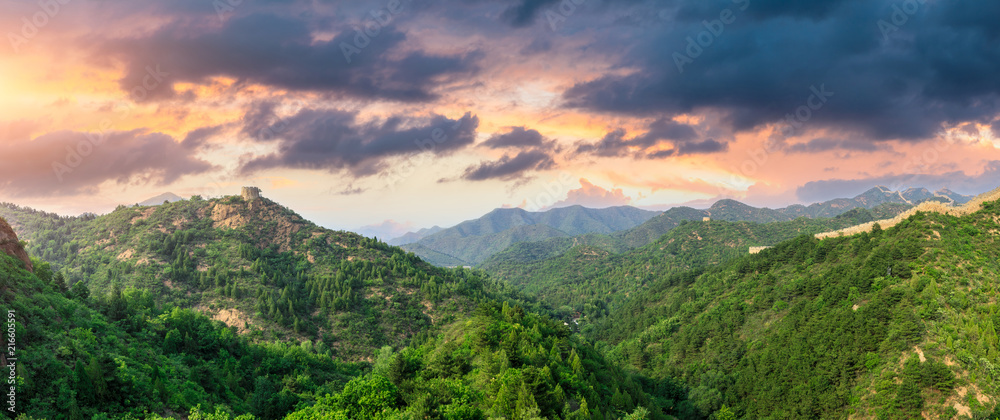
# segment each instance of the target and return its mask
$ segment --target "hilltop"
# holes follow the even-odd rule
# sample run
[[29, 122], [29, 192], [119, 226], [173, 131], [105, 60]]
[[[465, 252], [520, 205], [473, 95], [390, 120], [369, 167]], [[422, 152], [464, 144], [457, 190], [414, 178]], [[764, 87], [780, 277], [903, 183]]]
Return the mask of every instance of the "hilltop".
[[[411, 251], [436, 265], [477, 265], [492, 255], [516, 243], [536, 241], [552, 238], [567, 237], [591, 233], [610, 233], [634, 227], [654, 217], [658, 213], [625, 206], [600, 209], [590, 209], [578, 205], [539, 212], [531, 212], [518, 208], [496, 209], [479, 218], [463, 222], [455, 226], [424, 235], [414, 242], [402, 245], [403, 249]], [[408, 237], [415, 238], [422, 235], [416, 234]]]
[[173, 193], [167, 192], [145, 200], [138, 203], [136, 203], [140, 206], [154, 206], [162, 204], [165, 202], [174, 202], [183, 200], [183, 198]]
[[0, 208], [0, 214], [20, 223], [31, 252], [51, 262], [69, 284], [82, 283], [94, 294], [105, 294], [116, 288], [135, 288], [153, 293], [159, 302], [198, 311], [223, 322], [256, 339], [312, 339], [326, 342], [334, 355], [351, 361], [369, 357], [372, 349], [385, 345], [399, 346], [418, 333], [430, 331], [473, 309], [477, 300], [496, 289], [475, 272], [451, 271], [433, 267], [400, 249], [348, 232], [327, 230], [303, 219], [296, 213], [268, 199], [232, 196], [209, 200], [198, 197], [156, 206], [120, 207], [107, 215], [70, 219], [9, 205]]

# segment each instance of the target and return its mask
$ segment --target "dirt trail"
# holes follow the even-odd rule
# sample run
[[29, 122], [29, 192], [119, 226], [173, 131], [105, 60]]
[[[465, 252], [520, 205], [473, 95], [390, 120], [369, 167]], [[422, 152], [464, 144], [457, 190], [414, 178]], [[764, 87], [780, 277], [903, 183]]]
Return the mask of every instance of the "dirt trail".
[[819, 239], [841, 236], [849, 236], [871, 231], [875, 224], [879, 224], [882, 229], [887, 229], [895, 226], [918, 212], [933, 212], [956, 216], [961, 216], [970, 214], [980, 210], [983, 203], [990, 201], [1000, 200], [1000, 187], [989, 192], [979, 195], [964, 205], [959, 207], [954, 207], [937, 202], [925, 202], [893, 218], [871, 222], [851, 227], [833, 231], [816, 234], [815, 237]]

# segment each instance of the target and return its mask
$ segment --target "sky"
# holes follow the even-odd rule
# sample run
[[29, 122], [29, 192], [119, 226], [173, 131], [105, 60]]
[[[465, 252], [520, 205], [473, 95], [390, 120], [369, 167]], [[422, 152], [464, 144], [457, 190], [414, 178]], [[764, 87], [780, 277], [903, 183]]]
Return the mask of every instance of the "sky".
[[450, 226], [503, 206], [534, 210], [577, 204], [593, 207], [628, 205], [657, 209], [733, 197], [753, 205], [775, 207], [855, 195], [875, 186], [945, 188], [972, 195], [1000, 185], [1000, 3], [935, 0], [617, 0], [269, 0], [190, 0], [123, 2], [100, 0], [0, 0], [0, 200], [63, 214], [101, 213], [163, 193], [212, 197], [235, 194], [246, 184], [261, 187], [264, 195], [329, 228], [399, 233], [433, 225]]

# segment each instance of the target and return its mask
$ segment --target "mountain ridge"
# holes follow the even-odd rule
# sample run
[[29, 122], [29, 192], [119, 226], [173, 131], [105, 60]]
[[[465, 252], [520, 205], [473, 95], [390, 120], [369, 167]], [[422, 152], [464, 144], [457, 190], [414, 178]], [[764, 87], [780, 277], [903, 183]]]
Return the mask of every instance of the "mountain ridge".
[[465, 221], [454, 226], [427, 235], [415, 242], [404, 244], [402, 248], [415, 253], [439, 265], [443, 265], [437, 254], [447, 255], [460, 261], [465, 265], [477, 265], [493, 254], [515, 243], [527, 241], [534, 241], [557, 237], [567, 237], [590, 233], [609, 233], [636, 226], [654, 217], [658, 213], [627, 206], [592, 209], [577, 205], [553, 209], [543, 212], [531, 212], [518, 208], [502, 208], [492, 210], [482, 217]]

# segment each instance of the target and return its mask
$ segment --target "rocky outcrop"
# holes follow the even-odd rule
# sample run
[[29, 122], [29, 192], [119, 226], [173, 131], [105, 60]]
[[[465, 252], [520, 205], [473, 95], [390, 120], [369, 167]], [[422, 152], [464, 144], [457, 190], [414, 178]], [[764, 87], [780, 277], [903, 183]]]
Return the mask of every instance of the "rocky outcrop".
[[33, 271], [33, 266], [28, 254], [21, 245], [19, 240], [16, 234], [9, 224], [2, 218], [0, 218], [0, 251], [10, 255], [22, 261], [29, 271]]

